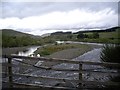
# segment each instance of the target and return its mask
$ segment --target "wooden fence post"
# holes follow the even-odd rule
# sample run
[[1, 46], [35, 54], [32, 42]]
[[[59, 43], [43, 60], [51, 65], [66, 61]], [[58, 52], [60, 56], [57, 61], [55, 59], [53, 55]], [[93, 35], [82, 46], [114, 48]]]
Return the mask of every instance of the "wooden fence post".
[[13, 87], [12, 82], [13, 81], [12, 76], [12, 58], [10, 57], [8, 57], [8, 69], [9, 81], [9, 87], [12, 88]]
[[[8, 66], [5, 66], [5, 77], [7, 77], [8, 73]], [[6, 60], [6, 56], [5, 58], [5, 62], [7, 65], [8, 61]]]
[[[82, 71], [81, 73], [82, 69], [82, 64], [80, 62], [79, 67], [79, 80], [82, 81]], [[79, 83], [79, 88], [82, 88], [82, 83]]]

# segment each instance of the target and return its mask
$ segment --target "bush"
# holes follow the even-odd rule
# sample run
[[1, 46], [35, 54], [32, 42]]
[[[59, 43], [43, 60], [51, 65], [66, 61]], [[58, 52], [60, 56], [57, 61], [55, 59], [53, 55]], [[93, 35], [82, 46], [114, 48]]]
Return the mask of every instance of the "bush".
[[102, 61], [107, 62], [116, 63], [120, 63], [120, 45], [117, 45], [113, 44], [115, 45], [111, 44], [113, 45], [106, 44], [103, 48], [101, 53], [101, 57], [100, 57]]
[[77, 36], [78, 39], [83, 39], [84, 38], [84, 34], [83, 33], [79, 33]]
[[93, 38], [96, 38], [94, 39], [99, 38], [99, 33], [95, 32], [93, 34]]
[[[113, 45], [106, 44], [103, 48], [101, 54], [101, 60], [105, 62], [119, 63], [120, 63], [120, 45], [115, 44], [117, 45], [113, 44], [115, 45], [111, 44]], [[120, 82], [120, 74], [118, 71], [118, 76], [112, 77], [110, 77], [110, 80], [113, 82], [117, 82], [115, 83]], [[115, 89], [120, 88], [119, 84], [115, 86], [111, 85], [107, 85], [106, 88], [110, 88], [111, 90], [111, 88]], [[116, 67], [115, 65], [115, 67], [111, 66], [107, 66], [105, 67], [111, 68], [115, 68], [120, 69], [120, 67]]]

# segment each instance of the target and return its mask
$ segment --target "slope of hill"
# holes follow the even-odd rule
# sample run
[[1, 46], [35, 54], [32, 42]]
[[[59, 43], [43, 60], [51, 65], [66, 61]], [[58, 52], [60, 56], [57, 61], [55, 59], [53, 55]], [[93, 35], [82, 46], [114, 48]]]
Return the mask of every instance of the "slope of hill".
[[[120, 43], [120, 27], [111, 27], [113, 28], [109, 28], [102, 30], [96, 30], [92, 29], [94, 30], [79, 31], [75, 33], [73, 33], [65, 32], [65, 33], [61, 31], [60, 33], [60, 31], [58, 32], [53, 33], [47, 38], [51, 39], [65, 41], [69, 40], [70, 41], [74, 41], [87, 42], [91, 42], [106, 43]], [[83, 37], [78, 38], [79, 34], [83, 34], [84, 36], [84, 38], [81, 38]], [[98, 34], [98, 38], [93, 37], [95, 36], [93, 35]]]
[[20, 32], [10, 29], [2, 29], [1, 31], [0, 29], [0, 33], [2, 33], [2, 47], [20, 47], [24, 46], [37, 45], [41, 45], [42, 44], [41, 39], [41, 37], [39, 36], [37, 36], [25, 33]]
[[41, 35], [41, 37], [46, 37], [51, 35], [51, 33], [48, 33]]
[[40, 38], [40, 36], [36, 36], [34, 35], [21, 32], [13, 30], [14, 29], [4, 29], [0, 30], [1, 31], [2, 31], [3, 36], [4, 35], [15, 36], [23, 37], [21, 36], [29, 36], [33, 38]]
[[91, 30], [80, 31], [73, 33], [76, 34], [83, 33], [96, 32], [100, 32], [98, 33], [103, 32], [114, 32], [118, 29], [120, 29], [120, 27], [111, 27], [113, 28], [109, 28], [101, 30], [93, 30], [95, 29]]

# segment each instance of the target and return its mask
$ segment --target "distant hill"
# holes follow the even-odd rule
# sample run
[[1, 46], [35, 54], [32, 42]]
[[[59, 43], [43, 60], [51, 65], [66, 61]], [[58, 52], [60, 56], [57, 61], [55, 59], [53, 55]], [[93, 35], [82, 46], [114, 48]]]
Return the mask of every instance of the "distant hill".
[[52, 35], [63, 35], [68, 34], [72, 34], [72, 32], [67, 32], [60, 31], [56, 32], [50, 34]]
[[33, 38], [39, 38], [41, 36], [36, 36], [34, 35], [21, 32], [13, 30], [14, 29], [2, 29], [1, 31], [0, 29], [0, 33], [2, 30], [2, 35], [15, 36], [21, 37], [24, 36], [29, 36]]
[[89, 30], [83, 31], [79, 31], [73, 34], [83, 33], [92, 32], [112, 32], [118, 30], [116, 29], [120, 29], [120, 27], [113, 27], [111, 28], [110, 28], [102, 30]]
[[51, 33], [48, 33], [41, 35], [41, 37], [46, 37], [51, 35]]

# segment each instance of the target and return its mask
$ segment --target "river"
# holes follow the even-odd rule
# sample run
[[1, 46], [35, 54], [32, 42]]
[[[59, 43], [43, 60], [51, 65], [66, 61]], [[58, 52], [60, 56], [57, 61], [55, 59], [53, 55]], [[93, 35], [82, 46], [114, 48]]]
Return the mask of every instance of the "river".
[[[61, 78], [74, 79], [78, 79], [79, 75], [78, 73], [72, 72], [56, 71], [51, 70], [37, 69], [33, 69], [33, 68], [29, 70], [32, 70], [28, 73], [26, 74], [33, 75], [50, 77]], [[80, 56], [73, 59], [71, 60], [84, 61], [100, 62], [101, 62], [100, 60], [100, 56], [101, 48], [96, 48]], [[88, 73], [83, 73], [82, 75], [82, 79], [88, 81], [109, 81], [109, 78], [112, 76], [108, 74], [104, 74]], [[35, 80], [32, 79], [24, 78], [19, 77], [21, 78], [15, 77], [18, 78], [14, 81], [19, 82], [39, 84], [48, 85], [53, 85], [53, 86], [61, 82], [53, 81], [55, 82], [48, 80], [50, 81], [46, 80], [33, 79]], [[68, 64], [62, 63], [60, 64], [54, 65], [53, 68], [58, 68], [71, 69], [69, 68], [74, 69], [78, 69], [79, 66], [74, 64]], [[99, 66], [95, 66], [83, 65], [83, 69], [89, 69], [102, 70], [106, 70], [106, 68], [104, 67]], [[39, 47], [37, 47], [32, 48], [34, 47], [28, 49], [30, 50], [25, 53], [23, 51], [22, 53], [20, 52], [19, 51], [18, 55], [23, 55], [27, 56], [31, 54], [33, 54], [33, 52]], [[76, 87], [78, 83], [68, 82], [67, 81], [67, 85], [71, 87]], [[72, 43], [76, 43], [85, 44], [85, 43], [81, 42], [70, 42]], [[98, 44], [97, 43], [87, 43], [88, 44], [96, 45]], [[100, 45], [100, 46], [104, 44], [99, 44], [97, 45]], [[102, 87], [104, 87], [103, 85]]]
[[25, 51], [19, 51], [17, 55], [22, 56], [29, 56], [34, 54], [34, 51], [36, 51], [38, 47], [39, 48], [41, 46], [34, 46], [27, 48], [27, 51], [23, 52]]
[[[56, 71], [51, 70], [47, 71], [48, 70], [44, 70], [40, 69], [42, 70], [35, 70], [29, 73], [31, 75], [43, 76], [50, 77], [60, 78], [73, 79], [78, 79], [79, 75], [78, 73], [72, 72]], [[71, 60], [80, 61], [86, 61], [97, 62], [101, 62], [100, 60], [100, 56], [101, 48], [96, 48], [98, 49], [94, 49], [80, 56], [73, 59]], [[86, 81], [97, 81], [106, 82], [110, 80], [110, 78], [114, 76], [114, 75], [107, 74], [107, 73], [105, 74], [101, 73], [103, 74], [98, 73], [100, 74], [96, 73], [92, 73], [88, 72], [90, 73], [83, 73], [82, 75], [82, 79]], [[83, 65], [82, 69], [94, 69], [96, 71], [107, 71], [105, 70], [112, 72], [110, 71], [114, 72], [118, 72], [114, 70], [110, 70], [106, 68], [101, 66], [91, 65]], [[70, 69], [78, 69], [79, 67], [79, 66], [75, 64], [70, 64], [63, 63], [55, 65], [54, 64], [53, 68], [57, 68]], [[47, 80], [43, 81], [41, 80], [37, 80], [33, 83], [42, 84], [43, 84], [43, 85], [47, 83], [47, 85], [57, 85], [55, 84], [60, 82], [45, 81]], [[78, 83], [68, 82], [67, 81], [68, 86], [72, 87], [76, 87]], [[103, 86], [98, 86], [101, 87], [105, 87]], [[88, 87], [87, 84], [86, 87]]]
[[[4, 48], [2, 51], [2, 53], [5, 55], [10, 54], [13, 55], [11, 54], [15, 55], [24, 56], [29, 56], [34, 54], [34, 51], [36, 51], [38, 47], [39, 48], [41, 46], [30, 46], [28, 47], [20, 47], [8, 48]], [[6, 60], [8, 59], [0, 58], [0, 59], [0, 63], [8, 61]]]
[[[59, 71], [55, 71], [49, 70], [50, 71], [42, 70], [34, 70], [34, 71], [29, 73], [30, 75], [34, 75], [50, 77], [62, 78], [73, 79], [78, 79], [79, 75], [78, 73], [70, 72]], [[86, 61], [97, 62], [101, 62], [100, 57], [100, 55], [102, 48], [94, 48], [94, 49], [86, 53], [85, 53], [82, 55], [71, 60], [80, 61]], [[109, 81], [110, 78], [114, 76], [115, 75], [111, 75], [106, 73], [107, 74], [89, 73], [83, 73], [82, 75], [82, 79], [86, 81], [99, 81], [104, 82]], [[114, 70], [110, 70], [106, 68], [101, 66], [91, 65], [83, 65], [82, 69], [94, 69], [96, 71], [107, 71], [105, 70], [112, 72], [110, 71], [114, 72], [118, 72]], [[70, 69], [78, 69], [79, 67], [79, 66], [75, 64], [70, 64], [63, 63], [55, 65], [54, 64], [53, 68], [57, 68]], [[70, 42], [73, 43], [88, 44], [92, 45], [96, 45], [103, 46], [103, 44], [92, 43], [78, 42]], [[67, 82], [69, 86], [73, 87], [77, 86], [77, 83], [69, 82]], [[54, 82], [54, 83], [50, 81], [48, 82], [47, 80], [47, 85], [56, 85], [57, 82]], [[37, 83], [40, 82], [38, 83], [46, 84], [46, 81], [37, 81]], [[103, 85], [102, 87], [104, 87]]]

